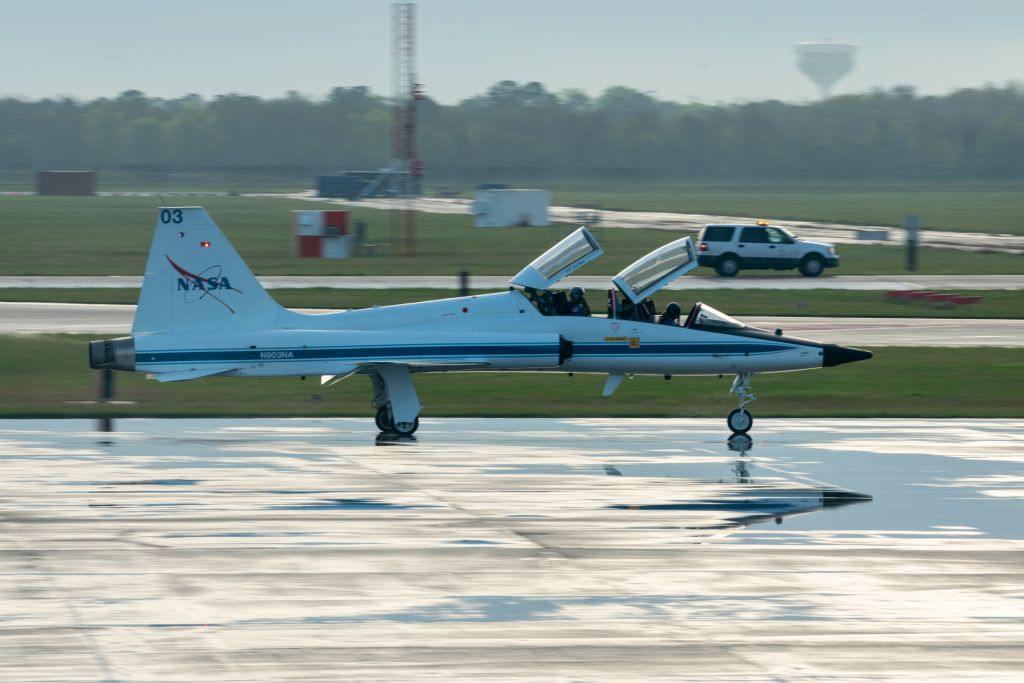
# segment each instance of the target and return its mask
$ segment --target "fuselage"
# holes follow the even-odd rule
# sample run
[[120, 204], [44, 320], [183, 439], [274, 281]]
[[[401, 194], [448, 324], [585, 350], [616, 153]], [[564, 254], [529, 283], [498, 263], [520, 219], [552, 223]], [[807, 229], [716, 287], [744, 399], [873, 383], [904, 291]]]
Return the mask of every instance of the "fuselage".
[[601, 317], [544, 316], [517, 289], [499, 293], [319, 314], [311, 314], [282, 309], [273, 325], [249, 331], [138, 334], [134, 338], [134, 370], [158, 374], [207, 368], [219, 374], [243, 376], [342, 375], [372, 363], [401, 363], [416, 372], [462, 369], [478, 371], [522, 370], [635, 374], [732, 374], [742, 372], [771, 372], [816, 368], [823, 366], [823, 344], [757, 331], [742, 334]]

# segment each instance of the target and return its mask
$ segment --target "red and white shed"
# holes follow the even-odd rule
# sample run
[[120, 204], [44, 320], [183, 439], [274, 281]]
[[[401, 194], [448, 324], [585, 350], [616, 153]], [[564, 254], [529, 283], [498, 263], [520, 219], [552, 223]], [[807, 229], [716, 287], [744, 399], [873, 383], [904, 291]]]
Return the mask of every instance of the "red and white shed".
[[295, 225], [295, 256], [302, 258], [349, 258], [352, 254], [352, 237], [349, 233], [349, 212], [338, 210], [293, 210]]

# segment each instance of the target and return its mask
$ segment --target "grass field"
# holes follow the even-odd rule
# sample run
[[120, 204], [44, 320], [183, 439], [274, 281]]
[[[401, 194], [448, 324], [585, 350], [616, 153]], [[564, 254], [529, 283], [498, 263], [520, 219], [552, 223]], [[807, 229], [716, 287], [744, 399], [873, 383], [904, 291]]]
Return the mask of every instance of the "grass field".
[[805, 220], [867, 225], [903, 226], [906, 214], [918, 214], [925, 229], [1024, 234], [1024, 185], [905, 185], [741, 186], [679, 186], [631, 187], [627, 190], [599, 190], [574, 186], [555, 187], [553, 200], [557, 205], [580, 206], [606, 210], [659, 211], [759, 217], [775, 220]]
[[[418, 255], [411, 258], [385, 255], [338, 260], [295, 259], [292, 255], [292, 210], [325, 206], [314, 202], [273, 198], [206, 197], [198, 199], [210, 212], [257, 275], [379, 275], [454, 274], [463, 270], [479, 275], [512, 275], [574, 227], [561, 225], [544, 228], [473, 229], [470, 216], [420, 214], [418, 232]], [[0, 275], [127, 275], [142, 273], [156, 217], [157, 198], [129, 197], [101, 197], [79, 198], [17, 196], [0, 198], [0, 224], [5, 246], [0, 252]], [[595, 228], [594, 233], [605, 249], [605, 256], [580, 274], [609, 276], [647, 252], [677, 236], [668, 231]], [[1024, 258], [1018, 255], [925, 249], [920, 254], [920, 274], [1024, 274]], [[844, 245], [839, 248], [844, 264], [831, 274], [893, 274], [905, 272], [903, 250], [891, 247]], [[385, 248], [390, 239], [390, 212], [356, 208], [352, 218], [368, 223], [367, 241]]]
[[[1024, 295], [1018, 291], [989, 290], [981, 291], [957, 290], [957, 294], [982, 297], [976, 304], [945, 307], [922, 303], [890, 302], [884, 292], [847, 290], [733, 290], [729, 289], [695, 290], [664, 292], [654, 297], [660, 311], [671, 299], [686, 307], [699, 300], [734, 315], [882, 317], [967, 318], [1024, 318]], [[283, 289], [270, 291], [273, 298], [286, 307], [336, 309], [369, 307], [373, 305], [388, 305], [458, 296], [458, 292], [451, 290], [420, 289], [356, 290], [317, 288], [313, 289]], [[136, 304], [139, 290], [95, 288], [64, 289], [0, 288], [0, 301], [22, 301], [113, 304]], [[589, 296], [596, 312], [603, 298], [603, 293], [592, 291]], [[473, 294], [485, 293], [489, 290], [472, 290]]]
[[[315, 378], [244, 379], [214, 378], [163, 385], [134, 374], [116, 373], [117, 399], [136, 402], [130, 405], [93, 405], [74, 403], [95, 397], [94, 373], [87, 368], [85, 336], [44, 335], [27, 337], [0, 337], [0, 417], [207, 416], [372, 416], [369, 380], [357, 376], [324, 390]], [[820, 370], [756, 376], [753, 387], [760, 398], [751, 408], [755, 417], [788, 416], [1024, 417], [1024, 349], [875, 348], [876, 357], [869, 361]], [[732, 377], [677, 377], [668, 382], [658, 377], [641, 377], [625, 383], [611, 399], [601, 397], [603, 376], [511, 373], [418, 375], [416, 381], [426, 416], [593, 416], [723, 417], [735, 404], [728, 390]]]
[[[1024, 234], [1024, 183], [979, 184], [849, 183], [809, 184], [700, 184], [677, 182], [587, 184], [557, 181], [532, 184], [553, 190], [554, 204], [610, 210], [657, 211], [762, 217], [777, 220], [806, 220], [855, 224], [902, 226], [907, 214], [917, 214], [927, 229]], [[226, 176], [221, 174], [153, 175], [103, 173], [100, 177], [100, 191], [170, 191], [294, 192], [309, 188], [311, 181], [257, 176]], [[32, 174], [0, 174], [0, 190], [30, 191], [33, 186]], [[476, 192], [472, 186], [443, 183], [428, 187], [428, 191], [470, 197]]]

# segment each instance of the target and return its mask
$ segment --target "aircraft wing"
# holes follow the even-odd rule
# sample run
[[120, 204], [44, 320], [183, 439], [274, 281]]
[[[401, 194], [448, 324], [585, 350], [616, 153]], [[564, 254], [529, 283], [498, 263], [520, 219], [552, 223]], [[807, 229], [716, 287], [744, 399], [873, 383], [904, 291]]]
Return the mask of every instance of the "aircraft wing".
[[459, 363], [441, 361], [419, 360], [412, 363], [391, 363], [383, 362], [365, 363], [352, 366], [344, 372], [338, 374], [321, 376], [321, 385], [328, 386], [335, 384], [356, 374], [369, 374], [376, 368], [382, 366], [402, 366], [407, 367], [412, 371], [435, 371], [439, 372], [450, 371], [467, 371], [478, 370], [491, 366], [489, 362], [457, 362]]

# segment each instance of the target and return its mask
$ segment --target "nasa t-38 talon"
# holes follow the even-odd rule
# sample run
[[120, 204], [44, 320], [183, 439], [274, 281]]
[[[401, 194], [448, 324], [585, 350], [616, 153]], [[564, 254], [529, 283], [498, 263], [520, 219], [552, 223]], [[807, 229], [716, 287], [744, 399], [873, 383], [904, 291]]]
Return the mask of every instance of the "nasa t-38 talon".
[[727, 424], [734, 433], [746, 433], [752, 426], [750, 382], [753, 374], [825, 367], [871, 358], [871, 352], [794, 338], [753, 328], [698, 302], [682, 322], [670, 313], [659, 320], [649, 296], [698, 265], [690, 238], [674, 241], [641, 258], [613, 278], [614, 287], [608, 290], [607, 315], [592, 315], [578, 291], [571, 298], [551, 287], [604, 252], [586, 228], [580, 228], [541, 255], [512, 279], [508, 292], [319, 314], [307, 314], [285, 309], [271, 298], [202, 207], [161, 208], [130, 337], [90, 342], [90, 367], [143, 372], [160, 381], [179, 381], [211, 376], [267, 377], [320, 375], [325, 386], [359, 373], [371, 377], [377, 426], [383, 431], [409, 435], [417, 430], [420, 406], [412, 379], [413, 373], [456, 371], [547, 371], [608, 374], [603, 394], [610, 397], [627, 375], [737, 375], [731, 391], [739, 397], [739, 407], [730, 413]]

